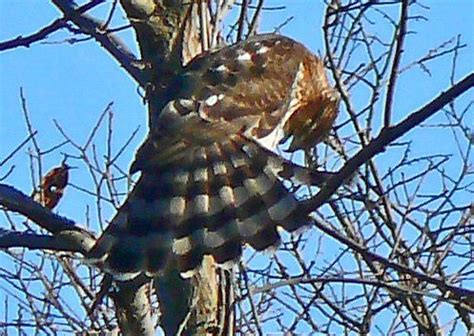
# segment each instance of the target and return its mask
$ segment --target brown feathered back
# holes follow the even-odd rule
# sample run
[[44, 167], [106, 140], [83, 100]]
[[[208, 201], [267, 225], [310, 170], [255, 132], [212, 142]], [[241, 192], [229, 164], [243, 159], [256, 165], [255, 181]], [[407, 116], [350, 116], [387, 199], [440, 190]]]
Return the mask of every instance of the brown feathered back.
[[144, 272], [152, 276], [160, 271], [169, 260], [176, 260], [178, 267], [184, 275], [190, 275], [200, 263], [204, 254], [212, 255], [219, 264], [239, 259], [243, 244], [249, 244], [258, 251], [273, 246], [279, 242], [278, 227], [292, 231], [306, 224], [308, 214], [300, 209], [298, 201], [284, 186], [278, 174], [281, 169], [280, 158], [274, 153], [277, 145], [289, 139], [291, 151], [311, 148], [327, 135], [337, 114], [338, 96], [328, 84], [322, 62], [302, 45], [288, 38], [276, 35], [261, 35], [218, 51], [201, 56], [189, 63], [170, 90], [170, 100], [152, 123], [155, 127], [137, 153], [131, 172], [141, 171], [141, 176], [135, 188], [89, 256], [110, 272], [128, 278]]

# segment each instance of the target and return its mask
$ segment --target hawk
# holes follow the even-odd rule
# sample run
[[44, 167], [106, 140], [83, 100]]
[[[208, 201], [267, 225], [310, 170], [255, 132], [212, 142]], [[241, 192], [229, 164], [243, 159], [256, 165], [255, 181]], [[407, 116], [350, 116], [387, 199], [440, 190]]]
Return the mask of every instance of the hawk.
[[327, 135], [337, 115], [338, 95], [328, 82], [322, 61], [301, 44], [289, 38], [272, 34], [257, 36], [224, 48], [198, 56], [184, 67], [168, 90], [169, 100], [160, 112], [153, 116], [153, 128], [137, 153], [130, 173], [142, 172], [132, 192], [88, 256], [104, 269], [122, 279], [130, 279], [142, 273], [153, 276], [163, 270], [170, 261], [175, 262], [183, 277], [190, 276], [200, 264], [204, 255], [212, 255], [219, 265], [234, 261], [240, 257], [243, 245], [247, 244], [260, 251], [277, 244], [280, 238], [277, 228], [292, 232], [308, 223], [308, 212], [301, 210], [299, 201], [294, 194], [285, 188], [281, 175], [284, 160], [276, 154], [276, 147], [286, 142], [288, 151], [312, 148]]

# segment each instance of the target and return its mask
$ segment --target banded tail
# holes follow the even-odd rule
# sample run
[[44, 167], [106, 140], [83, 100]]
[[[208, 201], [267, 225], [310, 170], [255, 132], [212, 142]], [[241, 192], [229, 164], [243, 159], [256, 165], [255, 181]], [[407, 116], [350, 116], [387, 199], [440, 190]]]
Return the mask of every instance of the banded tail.
[[242, 254], [242, 245], [248, 244], [258, 251], [277, 245], [280, 239], [278, 228], [291, 232], [308, 223], [307, 212], [301, 211], [298, 201], [292, 193], [286, 189], [277, 174], [282, 168], [281, 159], [243, 136], [235, 135], [221, 143], [198, 147], [189, 150], [177, 160], [161, 165], [157, 162], [142, 169], [142, 175], [132, 193], [88, 256], [108, 272], [117, 275], [117, 279], [130, 279], [144, 272], [151, 277], [164, 269], [166, 263], [176, 259], [178, 268], [183, 276], [191, 276], [200, 263], [204, 255], [212, 255], [218, 264], [236, 261]]

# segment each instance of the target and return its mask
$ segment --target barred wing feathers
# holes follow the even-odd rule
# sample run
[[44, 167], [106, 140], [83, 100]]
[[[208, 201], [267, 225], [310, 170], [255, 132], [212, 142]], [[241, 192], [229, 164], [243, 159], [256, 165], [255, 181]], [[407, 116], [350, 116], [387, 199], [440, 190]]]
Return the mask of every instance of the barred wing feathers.
[[306, 149], [321, 141], [332, 125], [337, 109], [337, 96], [327, 83], [322, 62], [299, 43], [287, 38], [275, 35], [263, 35], [197, 58], [188, 65], [169, 91], [171, 99], [155, 118], [149, 136], [137, 153], [131, 172], [141, 171], [141, 177], [131, 194], [89, 255], [106, 270], [127, 279], [144, 272], [151, 276], [162, 271], [168, 262], [176, 260], [179, 270], [187, 277], [200, 265], [203, 255], [211, 255], [220, 264], [239, 259], [243, 243], [259, 251], [279, 243], [278, 226], [290, 232], [304, 226], [308, 221], [306, 212], [301, 210], [297, 198], [285, 188], [278, 173], [283, 169], [281, 158], [272, 152], [279, 143], [291, 138], [290, 150]]
[[278, 226], [290, 232], [306, 224], [306, 214], [299, 212], [297, 199], [286, 190], [277, 175], [279, 167], [268, 153], [256, 144], [238, 136], [222, 143], [201, 147], [181, 161], [161, 167], [148, 167], [139, 180], [136, 187], [108, 229], [99, 242], [104, 248], [95, 250], [96, 254], [89, 257], [104, 259], [106, 268], [114, 273], [137, 275], [145, 269], [151, 276], [163, 269], [172, 250], [178, 263], [178, 267], [184, 275], [198, 267], [204, 254], [211, 254], [219, 264], [240, 258], [242, 243], [247, 243], [257, 250], [262, 250], [279, 243]]

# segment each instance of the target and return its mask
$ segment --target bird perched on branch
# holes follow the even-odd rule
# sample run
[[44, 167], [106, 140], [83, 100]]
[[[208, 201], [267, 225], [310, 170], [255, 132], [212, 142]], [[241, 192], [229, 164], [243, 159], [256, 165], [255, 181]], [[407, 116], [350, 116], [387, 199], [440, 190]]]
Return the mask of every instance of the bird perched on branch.
[[310, 149], [323, 140], [331, 128], [337, 114], [339, 96], [328, 83], [322, 61], [301, 44], [289, 38], [277, 35], [259, 35], [225, 48], [198, 56], [185, 67], [169, 90], [169, 100], [161, 111], [155, 115], [149, 135], [137, 153], [130, 172], [141, 172], [141, 176], [132, 192], [88, 256], [92, 260], [119, 279], [130, 279], [143, 272], [150, 276], [159, 273], [170, 260], [175, 260], [182, 276], [189, 276], [199, 266], [204, 255], [211, 255], [220, 264], [239, 259], [243, 245], [247, 244], [259, 251], [279, 243], [278, 227], [291, 232], [308, 223], [308, 213], [300, 210], [298, 198], [285, 188], [282, 180], [283, 160], [275, 152], [277, 145], [287, 142], [289, 151]]
[[50, 209], [55, 208], [64, 194], [65, 189], [67, 186], [69, 178], [69, 171], [72, 167], [63, 162], [61, 165], [50, 170], [42, 179], [38, 189], [33, 192], [32, 196], [36, 201], [40, 203], [44, 206]]

